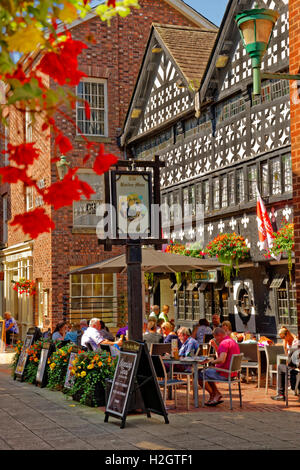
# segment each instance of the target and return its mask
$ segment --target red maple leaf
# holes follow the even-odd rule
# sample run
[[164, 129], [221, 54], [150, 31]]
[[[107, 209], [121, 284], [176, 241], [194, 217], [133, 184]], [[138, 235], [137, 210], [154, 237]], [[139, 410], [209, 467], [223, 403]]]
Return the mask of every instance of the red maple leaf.
[[30, 186], [35, 186], [35, 182], [28, 176], [25, 170], [26, 169], [20, 169], [15, 167], [7, 166], [5, 167], [1, 167], [0, 170], [0, 174], [2, 178], [2, 183], [8, 183], [12, 184], [21, 181]]
[[101, 175], [107, 171], [108, 171], [111, 166], [117, 163], [118, 159], [118, 157], [113, 154], [105, 154], [104, 151], [104, 145], [100, 143], [100, 147], [99, 152], [95, 160], [93, 168], [94, 172], [98, 174], [99, 175]]
[[15, 230], [21, 228], [25, 234], [29, 234], [31, 238], [35, 239], [42, 233], [51, 231], [55, 228], [55, 224], [51, 219], [46, 213], [44, 208], [37, 208], [31, 211], [21, 214], [17, 214], [14, 218], [10, 223], [11, 226], [17, 226]]
[[[8, 144], [7, 148], [7, 152], [9, 155], [9, 160], [14, 161], [17, 165], [22, 166], [27, 166], [33, 164], [34, 160], [39, 158], [39, 154], [38, 150], [34, 147], [34, 143], [24, 143], [16, 146]], [[2, 153], [6, 153], [4, 150]]]
[[107, 5], [108, 7], [112, 7], [115, 8], [116, 6], [116, 0], [107, 0]]
[[44, 73], [48, 75], [61, 85], [67, 84], [70, 85], [77, 85], [83, 76], [87, 75], [77, 69], [78, 66], [77, 57], [86, 46], [83, 42], [74, 40], [69, 33], [67, 40], [57, 45], [57, 52], [50, 51], [44, 55], [37, 68]]
[[61, 133], [56, 137], [55, 142], [57, 146], [58, 144], [61, 153], [64, 154], [70, 151], [73, 147], [69, 139]]
[[72, 205], [73, 201], [79, 201], [83, 195], [88, 199], [96, 192], [85, 182], [79, 180], [78, 176], [74, 176], [78, 168], [74, 168], [69, 170], [62, 181], [57, 182], [52, 184], [45, 192], [43, 197], [45, 202], [48, 204], [53, 205], [54, 209], [56, 210], [64, 206]]

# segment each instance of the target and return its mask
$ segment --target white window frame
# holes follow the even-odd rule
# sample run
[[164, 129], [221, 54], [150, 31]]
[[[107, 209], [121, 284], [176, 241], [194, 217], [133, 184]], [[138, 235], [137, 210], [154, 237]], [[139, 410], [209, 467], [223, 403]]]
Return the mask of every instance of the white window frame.
[[26, 186], [25, 189], [25, 197], [26, 207], [26, 211], [33, 209], [34, 205], [34, 199], [33, 190], [33, 186]]
[[3, 232], [2, 236], [3, 236], [2, 242], [5, 243], [7, 243], [8, 239], [8, 198], [7, 194], [6, 194], [2, 196], [2, 208], [3, 226]]
[[25, 139], [28, 143], [32, 142], [33, 138], [33, 120], [31, 112], [28, 110], [26, 110], [25, 115]]
[[[76, 101], [76, 131], [77, 135], [83, 135], [93, 137], [108, 137], [108, 104], [107, 85], [107, 81], [106, 79], [94, 78], [86, 77], [81, 80], [80, 83], [84, 83], [89, 82], [87, 83], [103, 84], [104, 86], [104, 134], [92, 134], [88, 133], [80, 132], [78, 128], [78, 112], [79, 108], [84, 110], [84, 105], [80, 102]], [[78, 85], [76, 88], [76, 96], [78, 96]]]

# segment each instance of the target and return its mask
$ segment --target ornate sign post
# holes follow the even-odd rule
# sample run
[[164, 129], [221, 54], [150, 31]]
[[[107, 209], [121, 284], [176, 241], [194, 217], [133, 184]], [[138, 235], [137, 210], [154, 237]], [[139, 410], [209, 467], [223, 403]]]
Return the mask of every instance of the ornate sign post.
[[155, 155], [155, 160], [142, 162], [130, 160], [117, 162], [116, 169], [105, 174], [105, 193], [106, 207], [101, 238], [98, 234], [98, 243], [103, 244], [106, 251], [111, 251], [113, 245], [126, 245], [128, 308], [128, 340], [142, 341], [143, 335], [143, 313], [142, 272], [141, 268], [142, 260], [142, 245], [154, 245], [158, 249], [167, 241], [161, 237], [160, 190], [160, 168], [166, 165], [159, 161], [159, 157]]

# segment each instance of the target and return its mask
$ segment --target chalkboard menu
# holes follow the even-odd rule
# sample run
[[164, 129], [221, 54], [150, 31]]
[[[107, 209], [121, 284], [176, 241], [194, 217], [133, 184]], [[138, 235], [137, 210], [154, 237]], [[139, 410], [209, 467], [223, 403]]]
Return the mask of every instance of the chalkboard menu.
[[40, 332], [39, 328], [35, 327], [33, 327], [28, 329], [24, 342], [18, 361], [15, 371], [14, 375], [14, 379], [18, 380], [23, 381], [23, 377], [28, 358], [28, 354], [27, 350], [33, 343], [35, 341], [40, 337]]
[[42, 349], [41, 351], [39, 363], [36, 378], [36, 385], [43, 387], [45, 387], [47, 383], [47, 361], [50, 356], [55, 349], [54, 345], [53, 344], [49, 342], [44, 344]]
[[5, 350], [5, 343], [6, 345], [5, 336], [5, 322], [4, 320], [0, 320], [0, 352], [4, 352]]
[[64, 386], [66, 388], [71, 389], [74, 384], [75, 378], [75, 376], [72, 376], [71, 373], [72, 363], [78, 354], [78, 348], [73, 347], [73, 351], [70, 354], [67, 370], [65, 379]]
[[110, 415], [118, 418], [122, 420], [121, 428], [125, 428], [125, 423], [132, 397], [138, 389], [144, 405], [143, 410], [149, 418], [151, 412], [164, 416], [166, 424], [168, 422], [167, 413], [165, 409], [154, 368], [146, 343], [141, 343], [128, 341], [123, 344], [114, 376], [105, 412], [105, 422], [107, 422]]

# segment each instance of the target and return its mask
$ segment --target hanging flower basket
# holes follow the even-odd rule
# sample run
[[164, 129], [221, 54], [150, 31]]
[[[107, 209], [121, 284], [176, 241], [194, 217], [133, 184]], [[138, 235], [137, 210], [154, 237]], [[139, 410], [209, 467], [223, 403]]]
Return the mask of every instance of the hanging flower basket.
[[214, 257], [218, 258], [220, 262], [228, 264], [228, 266], [223, 266], [222, 269], [225, 281], [230, 282], [232, 274], [234, 269], [233, 265], [235, 264], [236, 273], [238, 270], [239, 262], [249, 257], [250, 253], [250, 249], [247, 246], [244, 238], [234, 232], [235, 233], [228, 233], [220, 234], [211, 241], [207, 246], [204, 252], [206, 254], [210, 257]]
[[19, 293], [19, 294], [23, 294], [24, 293], [31, 296], [36, 294], [36, 286], [35, 281], [31, 280], [28, 280], [24, 278], [20, 278], [20, 279], [21, 280], [17, 281], [12, 280], [13, 285], [13, 289]]
[[288, 259], [288, 267], [290, 283], [292, 282], [292, 275], [291, 275], [293, 263], [292, 260], [292, 256], [294, 249], [294, 223], [287, 223], [277, 232], [273, 232], [273, 245], [271, 249], [267, 253], [266, 257], [270, 257], [273, 254], [276, 258], [286, 252]]

